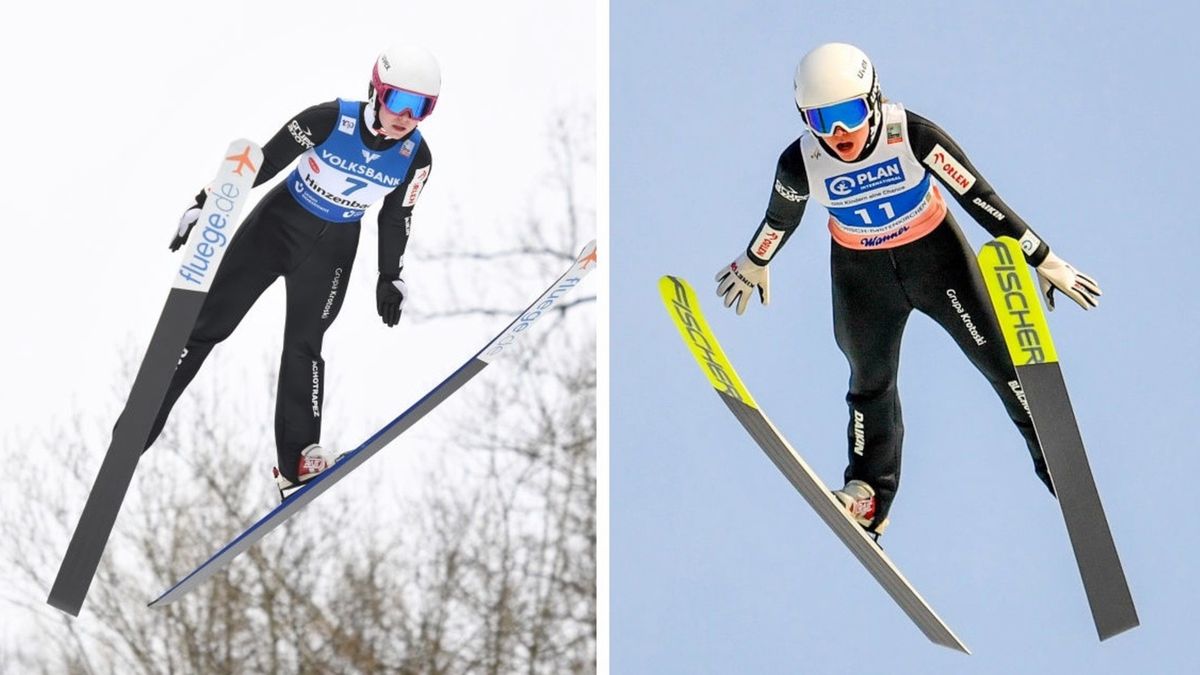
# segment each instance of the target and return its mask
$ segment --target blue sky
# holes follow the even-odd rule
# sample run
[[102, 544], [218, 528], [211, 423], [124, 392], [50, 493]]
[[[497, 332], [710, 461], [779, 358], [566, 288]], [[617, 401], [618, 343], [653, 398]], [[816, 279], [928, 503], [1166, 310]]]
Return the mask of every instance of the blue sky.
[[[780, 2], [706, 4], [612, 0], [611, 9], [612, 465], [612, 664], [614, 673], [853, 673], [883, 663], [898, 673], [1200, 672], [1200, 659], [1189, 645], [1199, 598], [1193, 505], [1195, 442], [1187, 421], [1198, 397], [1192, 250], [1196, 244], [1193, 174], [1197, 72], [1191, 46], [1196, 10], [1162, 6], [1153, 12], [1082, 2], [827, 4]], [[915, 314], [906, 333], [899, 378], [906, 425], [904, 475], [885, 545], [893, 559], [975, 653], [968, 658], [931, 645], [833, 536], [731, 417], [693, 365], [658, 300], [655, 282], [665, 272], [691, 279], [731, 359], [761, 406], [828, 483], [843, 470], [847, 367], [832, 338], [825, 211], [813, 203], [798, 233], [772, 264], [772, 305], [738, 317], [720, 308], [711, 279], [716, 270], [743, 250], [765, 208], [777, 155], [802, 129], [791, 98], [792, 69], [806, 49], [833, 40], [854, 42], [874, 58], [885, 95], [934, 120], [952, 135], [1003, 197], [1068, 261], [1098, 279], [1106, 293], [1097, 312], [1063, 305], [1049, 317], [1084, 438], [1143, 626], [1099, 644], [1058, 507], [1033, 475], [1024, 445], [989, 386], [933, 321]], [[961, 226], [977, 249], [986, 231], [957, 210]]]

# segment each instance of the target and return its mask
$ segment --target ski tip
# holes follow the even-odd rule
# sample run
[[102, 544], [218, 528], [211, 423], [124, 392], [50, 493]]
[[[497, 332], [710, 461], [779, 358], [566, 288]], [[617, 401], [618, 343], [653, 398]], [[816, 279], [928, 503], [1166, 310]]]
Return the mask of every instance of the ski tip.
[[711, 385], [720, 394], [735, 399], [753, 408], [758, 407], [726, 356], [704, 317], [694, 290], [687, 281], [679, 277], [665, 275], [659, 279], [658, 285], [661, 297], [682, 338]]
[[[1042, 294], [1025, 261], [1020, 242], [1006, 235], [985, 243], [978, 254], [977, 259], [1010, 356], [1016, 366], [1059, 361], [1042, 304]], [[1019, 296], [1023, 308], [1016, 309], [1011, 296]]]
[[[263, 152], [260, 146], [251, 140], [240, 138], [231, 142], [226, 151], [228, 153], [224, 158], [221, 168], [221, 175], [228, 175], [231, 179], [233, 174], [243, 180], [245, 185], [249, 185], [263, 165]], [[226, 163], [232, 163], [233, 167], [227, 167]]]
[[261, 162], [263, 154], [261, 146], [252, 140], [244, 138], [239, 138], [230, 142], [227, 151], [232, 155], [241, 156]]
[[589, 269], [597, 263], [597, 240], [593, 239], [582, 248], [576, 259], [576, 264], [580, 265], [585, 269]]

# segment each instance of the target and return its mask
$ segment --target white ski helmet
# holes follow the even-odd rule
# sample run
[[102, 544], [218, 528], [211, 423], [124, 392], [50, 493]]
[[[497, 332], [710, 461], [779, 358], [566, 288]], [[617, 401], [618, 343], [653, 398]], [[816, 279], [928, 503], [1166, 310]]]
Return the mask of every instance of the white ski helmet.
[[409, 44], [392, 46], [380, 54], [375, 62], [369, 93], [369, 101], [373, 103], [376, 114], [380, 104], [384, 105], [391, 111], [398, 114], [407, 110], [414, 119], [422, 119], [432, 112], [440, 92], [441, 77], [439, 64], [432, 54], [420, 46]]
[[[868, 56], [858, 48], [844, 43], [827, 43], [814, 48], [803, 57], [797, 66], [794, 79], [794, 93], [796, 106], [801, 112], [861, 98], [865, 103], [870, 119], [872, 139], [877, 129], [880, 118], [879, 106], [881, 98], [876, 72]], [[806, 114], [806, 124], [813, 125]]]

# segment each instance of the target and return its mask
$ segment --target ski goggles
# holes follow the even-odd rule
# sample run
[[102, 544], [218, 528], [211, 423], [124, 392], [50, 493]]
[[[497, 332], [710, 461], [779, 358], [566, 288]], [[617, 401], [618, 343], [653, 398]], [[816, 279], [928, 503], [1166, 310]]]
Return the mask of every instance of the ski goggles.
[[438, 97], [411, 91], [385, 84], [379, 79], [377, 73], [373, 77], [373, 84], [380, 102], [393, 114], [403, 114], [406, 110], [414, 120], [423, 120], [433, 111]]
[[811, 108], [800, 109], [805, 122], [816, 135], [823, 136], [829, 136], [833, 135], [835, 128], [840, 126], [847, 132], [853, 132], [860, 128], [867, 123], [871, 111], [865, 96], [829, 105]]

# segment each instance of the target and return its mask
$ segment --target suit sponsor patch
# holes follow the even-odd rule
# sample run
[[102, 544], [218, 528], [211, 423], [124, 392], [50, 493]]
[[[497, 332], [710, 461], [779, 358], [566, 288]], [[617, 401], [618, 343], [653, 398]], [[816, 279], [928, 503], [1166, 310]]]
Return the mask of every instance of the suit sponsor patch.
[[892, 159], [851, 172], [831, 177], [825, 180], [825, 187], [828, 192], [835, 200], [844, 199], [891, 185], [904, 182], [905, 178], [902, 166], [898, 158]]
[[430, 171], [430, 167], [426, 166], [417, 170], [406, 192], [402, 206], [414, 206], [422, 190]]
[[808, 195], [800, 192], [788, 186], [783, 184], [780, 180], [776, 179], [774, 186], [774, 191], [787, 201], [796, 202], [802, 202], [808, 200]]
[[935, 144], [934, 148], [924, 160], [925, 164], [932, 168], [934, 173], [960, 195], [965, 195], [973, 186], [977, 178], [966, 169], [961, 162], [947, 151], [939, 144]]

